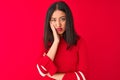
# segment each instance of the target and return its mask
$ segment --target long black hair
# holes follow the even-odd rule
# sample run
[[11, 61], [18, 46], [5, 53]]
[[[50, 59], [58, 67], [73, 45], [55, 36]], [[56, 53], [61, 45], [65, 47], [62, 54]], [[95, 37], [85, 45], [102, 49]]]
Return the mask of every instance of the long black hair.
[[66, 16], [66, 29], [64, 33], [63, 32], [63, 37], [64, 39], [67, 43], [68, 47], [66, 48], [70, 48], [72, 46], [77, 44], [77, 40], [80, 38], [76, 33], [74, 29], [74, 23], [72, 13], [69, 7], [66, 3], [62, 1], [58, 1], [58, 2], [53, 3], [48, 10], [46, 16], [44, 28], [44, 44], [46, 49], [48, 49], [51, 45], [48, 44], [53, 43], [54, 40], [51, 28], [50, 27], [50, 23], [49, 22], [54, 11], [56, 10], [60, 10], [64, 12], [65, 12]]

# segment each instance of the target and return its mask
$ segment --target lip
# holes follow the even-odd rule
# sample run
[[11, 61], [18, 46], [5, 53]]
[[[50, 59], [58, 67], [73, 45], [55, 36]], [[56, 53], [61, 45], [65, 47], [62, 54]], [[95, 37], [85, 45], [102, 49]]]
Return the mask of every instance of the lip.
[[62, 28], [56, 28], [57, 31], [62, 31]]

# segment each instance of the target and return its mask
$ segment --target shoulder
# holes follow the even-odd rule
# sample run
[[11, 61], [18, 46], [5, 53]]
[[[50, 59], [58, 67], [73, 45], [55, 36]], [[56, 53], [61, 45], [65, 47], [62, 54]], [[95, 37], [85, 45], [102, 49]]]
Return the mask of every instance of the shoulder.
[[86, 40], [82, 37], [80, 36], [78, 40], [77, 41], [77, 47], [81, 48], [84, 49], [82, 48], [87, 48]]
[[88, 54], [88, 49], [86, 41], [82, 36], [78, 41], [77, 45], [77, 49], [78, 53], [77, 53], [79, 57], [80, 60], [84, 62], [81, 63], [86, 63], [87, 62]]
[[84, 44], [86, 44], [86, 40], [82, 37], [80, 36], [77, 40], [77, 45]]

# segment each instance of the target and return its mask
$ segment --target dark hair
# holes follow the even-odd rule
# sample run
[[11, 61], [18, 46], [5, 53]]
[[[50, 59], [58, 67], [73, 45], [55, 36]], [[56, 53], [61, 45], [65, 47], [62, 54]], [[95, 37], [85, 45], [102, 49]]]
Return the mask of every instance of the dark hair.
[[52, 30], [51, 30], [49, 22], [54, 11], [56, 10], [60, 10], [64, 12], [65, 12], [66, 16], [66, 29], [64, 33], [63, 32], [63, 37], [64, 39], [67, 43], [68, 47], [66, 48], [70, 48], [72, 45], [76, 45], [77, 41], [79, 37], [76, 33], [74, 29], [74, 25], [72, 13], [70, 9], [66, 3], [62, 1], [57, 1], [59, 2], [56, 2], [50, 6], [50, 7], [47, 12], [46, 17], [44, 29], [44, 44], [46, 49], [47, 49], [52, 45], [49, 45], [49, 43], [53, 43], [54, 39], [53, 37]]

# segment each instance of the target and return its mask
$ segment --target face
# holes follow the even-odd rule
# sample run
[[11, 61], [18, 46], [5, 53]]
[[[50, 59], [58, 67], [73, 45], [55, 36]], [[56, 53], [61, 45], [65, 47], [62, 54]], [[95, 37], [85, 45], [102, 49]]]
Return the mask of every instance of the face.
[[52, 15], [51, 17], [51, 21], [50, 19], [51, 24], [53, 24], [58, 34], [61, 35], [65, 32], [66, 22], [66, 15], [63, 11], [59, 10], [55, 10]]

